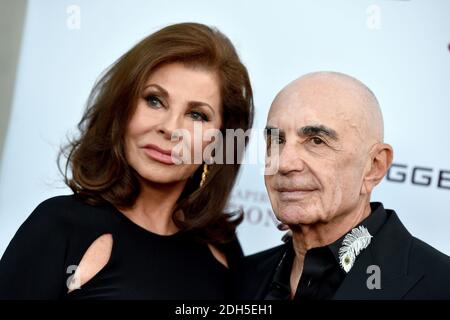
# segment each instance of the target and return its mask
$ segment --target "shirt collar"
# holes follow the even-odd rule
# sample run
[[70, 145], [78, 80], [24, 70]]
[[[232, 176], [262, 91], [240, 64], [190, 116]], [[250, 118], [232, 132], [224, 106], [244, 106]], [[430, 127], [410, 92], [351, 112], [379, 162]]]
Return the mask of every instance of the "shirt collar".
[[[375, 202], [370, 203], [371, 208], [371, 212], [367, 218], [362, 221], [356, 226], [354, 228], [358, 228], [359, 226], [363, 226], [367, 228], [369, 232], [372, 236], [375, 236], [385, 222], [387, 218], [385, 210], [382, 204], [383, 203]], [[340, 263], [339, 256], [339, 250], [345, 237], [353, 228], [352, 229], [347, 231], [342, 237], [327, 246], [330, 249], [338, 264]]]
[[[368, 217], [359, 223], [355, 228], [362, 226], [366, 227], [371, 235], [375, 236], [385, 222], [387, 217], [383, 204], [379, 202], [370, 202], [371, 212]], [[339, 254], [339, 250], [345, 237], [353, 228], [349, 230], [341, 237], [334, 242], [326, 246], [320, 248], [328, 248], [332, 253], [338, 265], [340, 265]], [[285, 260], [290, 261], [293, 256], [293, 252], [292, 237], [287, 237], [286, 242], [287, 246], [285, 254], [283, 256], [282, 261]]]
[[[278, 289], [285, 293], [288, 297], [290, 290], [290, 276], [293, 260], [295, 256], [295, 253], [293, 248], [292, 237], [289, 237], [286, 241], [285, 251], [280, 261], [277, 266], [273, 279], [272, 285], [278, 287]], [[371, 235], [375, 236], [386, 220], [387, 216], [384, 208], [382, 204], [378, 202], [374, 202], [370, 204], [371, 208], [371, 212], [369, 216], [358, 224], [356, 227], [362, 226], [366, 227]], [[326, 250], [331, 251], [336, 263], [340, 269], [339, 251], [346, 234], [352, 230], [348, 230], [348, 232], [334, 242], [324, 247], [310, 249], [309, 256], [312, 257], [323, 257]], [[322, 272], [322, 269], [330, 268], [331, 260], [326, 260], [330, 262], [315, 271]], [[312, 263], [312, 265], [321, 265]], [[304, 270], [306, 273], [308, 270]]]

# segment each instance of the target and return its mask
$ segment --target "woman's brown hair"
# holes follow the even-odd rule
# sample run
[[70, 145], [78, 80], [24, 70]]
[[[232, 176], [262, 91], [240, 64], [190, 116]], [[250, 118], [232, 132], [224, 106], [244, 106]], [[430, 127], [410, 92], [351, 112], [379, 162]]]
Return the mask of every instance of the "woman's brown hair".
[[[125, 157], [124, 135], [144, 85], [151, 73], [160, 65], [173, 62], [181, 62], [189, 66], [205, 68], [217, 73], [220, 82], [222, 105], [222, 132], [225, 136], [225, 129], [241, 129], [245, 131], [252, 127], [253, 113], [253, 101], [252, 90], [247, 70], [240, 60], [230, 40], [218, 30], [198, 23], [181, 23], [166, 27], [148, 36], [121, 57], [106, 71], [95, 85], [89, 97], [86, 109], [78, 126], [80, 135], [61, 150], [57, 160], [60, 166], [61, 155], [67, 158], [64, 170], [60, 168], [66, 183], [78, 197], [91, 205], [111, 204], [118, 208], [127, 208], [133, 205], [140, 191], [139, 181], [136, 173], [128, 164]], [[177, 207], [172, 216], [175, 223], [182, 231], [191, 232], [197, 239], [211, 243], [225, 243], [234, 237], [236, 227], [242, 219], [242, 213], [232, 220], [230, 214], [224, 211], [239, 170], [242, 154], [238, 154], [238, 146], [234, 143], [235, 161], [231, 164], [213, 164], [209, 166], [209, 173], [204, 185], [199, 189], [202, 170], [202, 165], [188, 181], [177, 203]], [[227, 142], [224, 138], [223, 150], [227, 150]], [[70, 168], [71, 177], [67, 174]]]

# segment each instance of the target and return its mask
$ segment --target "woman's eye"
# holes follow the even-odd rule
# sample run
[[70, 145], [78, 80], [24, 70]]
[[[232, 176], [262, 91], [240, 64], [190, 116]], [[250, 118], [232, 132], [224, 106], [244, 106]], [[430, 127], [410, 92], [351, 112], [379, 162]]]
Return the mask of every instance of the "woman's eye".
[[194, 111], [190, 113], [190, 117], [191, 116], [193, 120], [198, 121], [207, 121], [209, 120], [206, 114], [205, 114], [201, 112]]
[[160, 99], [153, 95], [149, 95], [149, 96], [145, 98], [145, 99], [150, 107], [157, 108], [161, 107], [162, 105], [162, 103]]

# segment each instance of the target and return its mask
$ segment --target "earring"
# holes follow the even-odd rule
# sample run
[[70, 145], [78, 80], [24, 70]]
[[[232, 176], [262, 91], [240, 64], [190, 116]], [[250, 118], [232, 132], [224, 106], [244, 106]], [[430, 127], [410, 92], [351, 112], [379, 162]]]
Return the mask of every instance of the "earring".
[[200, 187], [202, 187], [205, 182], [209, 171], [208, 169], [208, 165], [205, 163], [204, 162], [203, 169], [201, 180], [200, 183]]

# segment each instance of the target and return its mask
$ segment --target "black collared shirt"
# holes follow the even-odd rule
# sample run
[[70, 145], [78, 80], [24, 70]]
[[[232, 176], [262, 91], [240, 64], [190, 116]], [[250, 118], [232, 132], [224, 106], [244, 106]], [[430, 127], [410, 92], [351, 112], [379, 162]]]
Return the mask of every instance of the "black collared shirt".
[[[329, 245], [308, 250], [305, 255], [303, 269], [295, 295], [293, 300], [316, 300], [331, 299], [345, 278], [346, 274], [339, 264], [339, 250], [345, 235]], [[286, 250], [281, 259], [274, 274], [269, 290], [265, 298], [267, 300], [289, 300], [291, 295], [290, 282], [290, 277], [295, 254], [292, 242], [292, 237], [286, 242]], [[357, 226], [365, 226], [373, 237], [374, 237], [386, 220], [386, 215], [382, 204], [375, 202], [371, 204], [371, 214]]]

